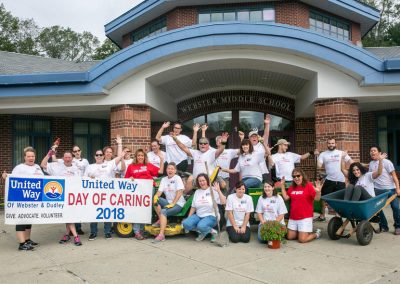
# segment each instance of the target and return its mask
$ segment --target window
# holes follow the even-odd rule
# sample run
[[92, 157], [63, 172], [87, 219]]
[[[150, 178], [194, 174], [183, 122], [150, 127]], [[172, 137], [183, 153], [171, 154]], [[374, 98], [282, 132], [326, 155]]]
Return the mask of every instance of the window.
[[13, 146], [13, 164], [14, 166], [24, 162], [24, 155], [23, 151], [25, 147], [31, 146], [35, 148], [36, 152], [36, 163], [40, 164], [41, 159], [45, 156], [47, 152], [50, 147], [51, 141], [51, 123], [50, 119], [43, 119], [27, 118], [19, 117], [14, 119], [13, 124], [14, 143]]
[[241, 21], [246, 22], [250, 21], [252, 22], [271, 21], [275, 21], [275, 11], [273, 7], [253, 7], [245, 8], [241, 7], [239, 8], [229, 8], [210, 11], [200, 11], [198, 15], [198, 21], [201, 25], [201, 23], [215, 22], [232, 21]]
[[104, 143], [107, 139], [105, 136], [105, 123], [102, 121], [74, 121], [73, 126], [73, 143], [79, 146], [82, 152], [82, 156], [89, 160], [90, 163], [94, 162], [93, 154], [97, 149], [101, 149], [105, 146]]
[[379, 115], [377, 118], [377, 138], [378, 144], [381, 148], [382, 152], [388, 153], [388, 157], [393, 163], [396, 169], [400, 169], [400, 114], [390, 114], [388, 115]]
[[342, 40], [350, 40], [350, 25], [348, 22], [342, 21], [338, 19], [312, 11], [309, 19], [310, 29], [328, 35], [335, 37]]
[[138, 42], [144, 39], [167, 31], [166, 20], [167, 19], [159, 19], [148, 24], [133, 32], [132, 37], [133, 44], [134, 43]]

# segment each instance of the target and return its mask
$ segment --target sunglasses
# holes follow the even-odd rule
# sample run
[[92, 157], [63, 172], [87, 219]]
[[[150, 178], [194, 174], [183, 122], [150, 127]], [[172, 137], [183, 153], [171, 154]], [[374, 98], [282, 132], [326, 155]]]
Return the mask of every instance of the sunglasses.
[[208, 143], [199, 143], [199, 145], [208, 145]]
[[102, 154], [95, 154], [96, 157], [102, 157], [104, 155]]
[[74, 151], [72, 152], [74, 153], [81, 152], [81, 150], [76, 150]]
[[300, 175], [292, 175], [292, 178], [300, 178], [302, 176]]

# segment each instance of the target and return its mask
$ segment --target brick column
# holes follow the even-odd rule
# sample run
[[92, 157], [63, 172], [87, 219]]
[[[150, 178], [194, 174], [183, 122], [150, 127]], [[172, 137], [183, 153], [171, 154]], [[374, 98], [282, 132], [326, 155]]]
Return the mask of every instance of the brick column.
[[[0, 153], [0, 164], [1, 174], [5, 169], [9, 174], [12, 170], [13, 153], [12, 132], [12, 116], [7, 114], [3, 115], [0, 115], [0, 122], [1, 120], [0, 129], [1, 134], [0, 139], [0, 143], [2, 146]], [[3, 203], [4, 199], [4, 184], [5, 186], [4, 180], [0, 180], [0, 203]]]
[[148, 106], [128, 105], [120, 105], [111, 108], [110, 120], [111, 136], [111, 141], [116, 138], [117, 134], [121, 135], [123, 142], [123, 146], [131, 147], [133, 151], [142, 148], [146, 150], [150, 148], [151, 130], [150, 109]]
[[317, 148], [320, 150], [326, 150], [326, 143], [328, 138], [332, 137], [336, 139], [337, 147], [338, 149], [348, 151], [349, 155], [355, 160], [360, 160], [359, 113], [358, 102], [354, 100], [338, 98], [340, 99], [333, 99], [323, 100], [315, 102], [315, 118], [316, 140]]
[[[296, 118], [295, 123], [295, 140], [296, 142], [294, 152], [301, 155], [313, 150], [316, 148], [315, 137], [315, 118]], [[301, 161], [300, 167], [304, 170], [308, 177], [308, 178], [313, 180], [315, 177], [316, 161], [314, 157], [312, 157]]]

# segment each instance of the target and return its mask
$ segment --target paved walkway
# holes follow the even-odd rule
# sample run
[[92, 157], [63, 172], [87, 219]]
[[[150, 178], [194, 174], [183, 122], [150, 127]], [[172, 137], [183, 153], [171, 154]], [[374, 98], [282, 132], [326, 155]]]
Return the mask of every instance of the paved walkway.
[[[159, 244], [152, 244], [150, 240], [140, 241], [133, 239], [120, 239], [115, 237], [111, 240], [105, 240], [101, 235], [94, 241], [87, 241], [88, 234], [83, 235], [83, 246], [77, 247], [70, 243], [65, 245], [58, 244], [58, 239], [64, 231], [64, 225], [35, 225], [33, 229], [33, 239], [42, 244], [35, 251], [21, 252], [17, 250], [14, 226], [5, 226], [2, 220], [0, 226], [0, 283], [41, 283], [45, 282], [60, 283], [117, 283], [121, 282], [136, 283], [230, 283], [344, 283], [400, 283], [400, 236], [395, 236], [391, 233], [375, 235], [370, 245], [365, 247], [359, 246], [355, 237], [333, 241], [328, 238], [326, 231], [327, 223], [316, 224], [324, 233], [323, 238], [304, 245], [293, 241], [284, 244], [280, 250], [272, 250], [257, 242], [254, 230], [250, 244], [231, 244], [223, 249], [210, 243], [209, 238], [199, 243], [194, 241], [194, 235], [167, 237], [167, 241]], [[387, 209], [387, 215], [391, 222], [391, 210]], [[88, 233], [88, 225], [84, 223], [83, 230]], [[0, 212], [0, 219], [4, 220], [4, 212]]]

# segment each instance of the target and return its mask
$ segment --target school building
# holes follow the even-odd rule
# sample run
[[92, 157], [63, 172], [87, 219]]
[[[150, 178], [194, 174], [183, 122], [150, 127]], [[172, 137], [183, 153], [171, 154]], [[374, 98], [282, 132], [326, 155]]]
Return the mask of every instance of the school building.
[[[246, 131], [256, 127], [262, 132], [264, 114], [272, 114], [271, 145], [281, 137], [291, 141], [291, 151], [302, 154], [315, 148], [325, 150], [327, 137], [336, 137], [339, 149], [347, 150], [352, 157], [365, 162], [369, 161], [368, 146], [378, 144], [386, 151], [396, 167], [400, 167], [400, 58], [400, 47], [362, 48], [361, 39], [379, 22], [379, 11], [358, 1], [350, 0], [247, 1], [237, 0], [146, 0], [104, 26], [106, 35], [122, 49], [118, 52], [102, 61], [79, 63], [0, 51], [0, 142], [2, 149], [0, 156], [0, 169], [9, 171], [22, 160], [22, 149], [30, 144], [38, 150], [37, 163], [46, 154], [56, 136], [61, 138], [61, 152], [77, 143], [90, 161], [95, 150], [111, 143], [118, 133], [122, 136], [124, 145], [134, 148], [147, 148], [163, 121], [182, 120], [186, 134], [192, 136], [191, 127], [196, 122], [209, 124], [208, 136], [212, 139], [222, 131], [231, 132], [229, 147], [238, 147], [237, 130]], [[315, 161], [308, 159], [301, 164], [311, 175], [315, 168]]]

